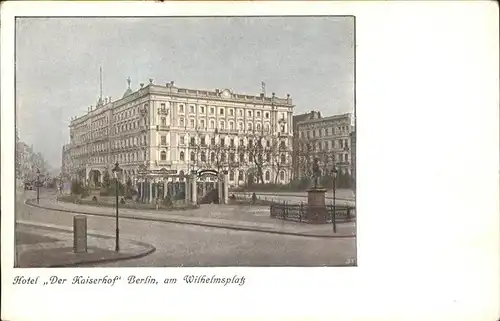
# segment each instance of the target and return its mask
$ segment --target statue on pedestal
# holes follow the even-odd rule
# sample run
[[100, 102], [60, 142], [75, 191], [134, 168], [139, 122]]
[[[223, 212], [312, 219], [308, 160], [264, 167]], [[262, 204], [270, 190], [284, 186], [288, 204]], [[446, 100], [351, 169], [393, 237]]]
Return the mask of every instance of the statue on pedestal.
[[318, 162], [318, 159], [316, 158], [315, 157], [314, 162], [312, 168], [312, 174], [313, 184], [314, 188], [318, 188], [320, 184], [321, 172]]

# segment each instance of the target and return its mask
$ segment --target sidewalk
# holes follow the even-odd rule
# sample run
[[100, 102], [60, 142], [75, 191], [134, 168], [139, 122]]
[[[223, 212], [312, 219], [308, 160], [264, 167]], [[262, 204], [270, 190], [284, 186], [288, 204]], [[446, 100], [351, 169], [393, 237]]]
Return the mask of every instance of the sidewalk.
[[[120, 218], [158, 221], [163, 222], [194, 225], [208, 227], [223, 228], [237, 230], [301, 236], [338, 238], [355, 237], [356, 233], [355, 222], [337, 224], [337, 233], [333, 233], [331, 224], [323, 224], [317, 225], [280, 220], [269, 217], [269, 207], [234, 206], [228, 205], [202, 205], [201, 208], [188, 211], [166, 211], [119, 209]], [[60, 202], [54, 199], [41, 198], [39, 206], [32, 199], [25, 202], [30, 206], [75, 214], [77, 213], [100, 216], [115, 217], [115, 209], [101, 207]]]
[[113, 236], [97, 234], [88, 230], [87, 241], [87, 253], [73, 253], [73, 240], [72, 229], [65, 227], [48, 224], [43, 224], [30, 222], [18, 221], [16, 225], [16, 244], [17, 266], [21, 268], [62, 267], [76, 266], [84, 264], [90, 264], [131, 259], [148, 255], [155, 251], [154, 247], [148, 244], [124, 239], [120, 239], [120, 252], [114, 252], [115, 240]]

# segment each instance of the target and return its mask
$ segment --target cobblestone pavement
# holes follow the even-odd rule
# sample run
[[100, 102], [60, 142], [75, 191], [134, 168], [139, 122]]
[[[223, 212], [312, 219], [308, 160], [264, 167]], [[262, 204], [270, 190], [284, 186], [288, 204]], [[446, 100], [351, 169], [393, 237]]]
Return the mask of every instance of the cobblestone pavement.
[[[157, 220], [167, 220], [184, 223], [200, 224], [239, 229], [248, 229], [272, 232], [335, 237], [354, 237], [356, 233], [355, 222], [337, 223], [337, 233], [333, 233], [331, 224], [310, 224], [274, 219], [269, 216], [269, 206], [249, 206], [206, 204], [202, 206], [198, 209], [188, 210], [160, 211], [150, 210], [120, 209], [119, 214], [124, 218], [135, 218]], [[108, 207], [101, 207], [89, 205], [76, 204], [56, 201], [55, 196], [49, 196], [40, 199], [40, 206], [51, 209], [60, 209], [68, 211], [92, 214], [111, 215], [115, 215], [115, 209]]]
[[[142, 258], [112, 263], [89, 265], [94, 266], [138, 267], [189, 266], [343, 266], [348, 261], [356, 257], [356, 242], [354, 238], [325, 238], [303, 237], [233, 230], [178, 224], [167, 224], [163, 222], [120, 219], [120, 233], [121, 237], [151, 244], [157, 248], [155, 252]], [[16, 215], [18, 220], [47, 223], [68, 226], [72, 225], [73, 215], [66, 213], [30, 207], [21, 202], [18, 206]], [[115, 228], [115, 221], [112, 217], [88, 216], [88, 229], [113, 236]]]
[[45, 223], [21, 222], [16, 223], [16, 244], [17, 266], [22, 268], [37, 267], [46, 267], [69, 266], [80, 265], [84, 263], [95, 263], [99, 261], [108, 261], [123, 259], [145, 255], [155, 250], [153, 246], [121, 239], [120, 241], [120, 252], [115, 252], [115, 241], [113, 237], [102, 235], [88, 235], [87, 240], [87, 252], [81, 253], [73, 253], [73, 236], [70, 229]]

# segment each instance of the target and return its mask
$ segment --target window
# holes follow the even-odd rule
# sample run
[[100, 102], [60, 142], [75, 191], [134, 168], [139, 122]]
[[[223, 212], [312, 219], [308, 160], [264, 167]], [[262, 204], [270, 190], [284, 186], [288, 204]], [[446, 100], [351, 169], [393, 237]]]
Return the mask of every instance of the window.
[[221, 137], [220, 140], [220, 145], [223, 147], [225, 144], [225, 137]]
[[166, 126], [166, 119], [167, 118], [163, 117], [161, 119], [161, 124], [162, 126]]
[[241, 121], [239, 124], [239, 129], [240, 131], [243, 130], [243, 124]]
[[185, 136], [180, 136], [180, 144], [183, 145], [185, 144]]
[[205, 120], [201, 119], [200, 122], [200, 127], [201, 129], [205, 129]]
[[205, 112], [205, 107], [204, 106], [200, 106], [200, 114], [204, 114]]
[[267, 111], [265, 114], [265, 118], [268, 119], [269, 119], [269, 114]]
[[251, 117], [252, 115], [252, 111], [250, 110], [248, 110], [248, 116]]
[[215, 107], [210, 107], [210, 114], [213, 115], [215, 111], [214, 108]]
[[212, 137], [211, 140], [211, 145], [214, 146], [216, 145], [216, 141], [214, 137]]
[[[161, 103], [160, 106], [163, 111], [165, 108], [165, 103]], [[135, 111], [135, 110], [134, 109], [134, 111]]]
[[223, 164], [226, 160], [226, 155], [223, 151], [221, 154], [221, 161]]
[[206, 141], [205, 137], [201, 137], [201, 146], [205, 146], [206, 145]]
[[213, 152], [211, 152], [210, 157], [211, 162], [215, 162], [215, 153]]
[[239, 116], [243, 116], [243, 111], [241, 108], [239, 111]]
[[270, 173], [271, 172], [267, 171], [265, 173], [265, 180], [268, 181], [270, 180]]
[[206, 155], [205, 151], [202, 151], [200, 157], [202, 162], [206, 162]]
[[349, 156], [348, 158], [348, 154], [345, 154], [344, 158], [346, 163], [347, 161], [348, 163]]
[[322, 137], [322, 130], [320, 129], [319, 128], [318, 133], [319, 137]]
[[240, 153], [239, 156], [239, 161], [240, 163], [244, 163], [244, 153]]
[[261, 130], [261, 126], [259, 122], [256, 126], [256, 130], [259, 131]]
[[261, 112], [259, 111], [257, 111], [256, 114], [257, 117], [261, 117]]
[[184, 127], [184, 120], [185, 119], [181, 118], [179, 120], [179, 125], [180, 127]]
[[243, 171], [240, 170], [238, 173], [238, 180], [241, 181], [243, 180]]
[[184, 161], [185, 160], [184, 153], [182, 150], [180, 153], [180, 161]]
[[219, 124], [219, 129], [222, 129], [223, 131], [225, 123], [224, 122], [222, 119]]
[[222, 108], [220, 108], [220, 115], [224, 115], [224, 109]]
[[239, 146], [243, 147], [244, 143], [244, 141], [245, 140], [241, 139], [239, 141]]
[[281, 125], [281, 133], [285, 133], [285, 125]]
[[313, 137], [316, 137], [316, 131], [314, 130], [311, 132], [313, 133]]
[[230, 141], [230, 146], [233, 147], [235, 146], [235, 143], [234, 138], [231, 138]]
[[266, 162], [270, 162], [271, 160], [271, 153], [267, 152], [269, 153], [266, 153]]
[[190, 113], [193, 114], [195, 113], [195, 106], [194, 105], [190, 105]]
[[281, 180], [285, 180], [285, 175], [284, 171], [281, 171], [280, 174], [280, 178]]
[[229, 174], [229, 179], [230, 181], [234, 181], [234, 175], [235, 177], [234, 172], [235, 171], [230, 171]]
[[251, 131], [253, 127], [252, 124], [253, 123], [248, 123], [248, 130]]
[[253, 140], [251, 139], [248, 140], [248, 145], [250, 148], [253, 147]]
[[212, 120], [210, 122], [210, 129], [214, 129], [215, 127], [215, 122], [216, 121]]
[[305, 137], [304, 132], [301, 132], [301, 138], [304, 138]]
[[266, 147], [270, 147], [270, 141], [268, 140], [266, 140]]
[[234, 153], [230, 153], [230, 160], [231, 162], [235, 162], [235, 154]]
[[160, 156], [160, 160], [165, 161], [166, 159], [166, 153], [165, 151], [161, 151]]
[[249, 154], [249, 162], [253, 162], [253, 155], [251, 154]]
[[283, 153], [281, 156], [281, 162], [282, 164], [286, 163], [286, 157]]
[[229, 110], [230, 116], [234, 116], [234, 110], [232, 109]]
[[338, 143], [339, 141], [339, 148], [343, 148], [343, 140], [339, 140]]
[[196, 144], [195, 137], [191, 137], [190, 140], [190, 144], [191, 146], [195, 146]]
[[179, 105], [179, 113], [184, 113], [184, 105], [180, 104], [182, 105]]
[[229, 123], [229, 128], [230, 130], [234, 130], [234, 123], [232, 122]]
[[190, 119], [190, 126], [191, 128], [195, 128], [195, 120], [194, 119]]
[[166, 136], [161, 136], [161, 145], [166, 145]]
[[195, 154], [196, 153], [192, 152], [190, 154], [190, 159], [193, 163], [195, 160]]

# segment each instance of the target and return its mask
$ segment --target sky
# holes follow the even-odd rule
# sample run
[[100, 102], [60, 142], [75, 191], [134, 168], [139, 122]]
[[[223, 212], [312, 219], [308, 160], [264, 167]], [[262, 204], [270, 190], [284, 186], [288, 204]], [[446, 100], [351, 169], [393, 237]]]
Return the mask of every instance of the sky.
[[95, 105], [99, 95], [99, 68], [103, 69], [103, 97], [111, 96], [113, 101], [121, 97], [128, 86], [126, 80], [130, 76], [132, 89], [138, 89], [140, 83], [148, 83], [151, 77], [157, 85], [173, 80], [180, 88], [205, 89], [228, 88], [238, 93], [258, 95], [261, 91], [261, 81], [265, 82], [267, 96], [274, 92], [280, 98], [289, 93], [295, 106], [294, 114], [318, 110], [325, 116], [354, 111], [354, 21], [352, 17], [237, 17], [205, 18], [152, 17], [144, 18], [18, 18], [16, 22], [16, 118], [20, 139], [39, 151], [53, 168], [61, 167], [61, 146], [69, 142], [69, 122], [71, 117], [84, 115], [90, 105]]

